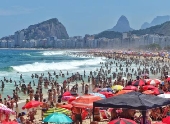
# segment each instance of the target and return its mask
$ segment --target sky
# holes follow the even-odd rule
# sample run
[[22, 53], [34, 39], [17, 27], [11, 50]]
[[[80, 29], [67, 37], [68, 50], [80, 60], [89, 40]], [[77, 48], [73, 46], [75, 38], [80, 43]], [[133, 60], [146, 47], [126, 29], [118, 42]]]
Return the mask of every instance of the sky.
[[117, 21], [121, 15], [126, 16], [129, 21], [130, 25], [133, 29], [139, 29], [144, 22], [150, 22], [157, 16], [170, 15], [170, 0], [0, 0], [0, 37], [11, 35], [16, 31], [26, 28], [30, 25], [36, 24], [51, 18], [56, 18], [65, 26], [69, 36], [83, 36], [86, 34], [96, 34], [113, 27], [116, 25]]

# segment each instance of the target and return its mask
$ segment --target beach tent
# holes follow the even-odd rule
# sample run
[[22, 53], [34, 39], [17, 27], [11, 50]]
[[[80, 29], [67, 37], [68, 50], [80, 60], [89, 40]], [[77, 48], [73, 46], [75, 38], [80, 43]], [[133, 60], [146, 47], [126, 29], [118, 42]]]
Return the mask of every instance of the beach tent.
[[145, 121], [146, 110], [159, 107], [162, 106], [168, 105], [170, 104], [170, 100], [156, 96], [152, 95], [149, 95], [143, 94], [139, 92], [130, 92], [126, 94], [119, 95], [105, 99], [94, 102], [93, 103], [93, 111], [95, 107], [99, 107], [116, 108], [123, 108], [134, 109], [141, 110], [142, 112], [144, 123]]

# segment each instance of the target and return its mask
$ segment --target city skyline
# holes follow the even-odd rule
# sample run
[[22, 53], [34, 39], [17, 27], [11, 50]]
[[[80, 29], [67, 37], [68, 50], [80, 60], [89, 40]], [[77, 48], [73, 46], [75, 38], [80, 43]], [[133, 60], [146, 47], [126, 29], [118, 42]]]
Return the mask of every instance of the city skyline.
[[170, 8], [169, 7], [170, 1], [164, 0], [164, 2], [160, 1], [150, 0], [151, 1], [146, 0], [142, 0], [138, 1], [134, 0], [130, 0], [126, 1], [122, 0], [107, 0], [107, 3], [103, 0], [93, 0], [93, 2], [90, 0], [82, 0], [81, 2], [78, 0], [66, 1], [56, 0], [52, 0], [49, 2], [41, 0], [33, 1], [34, 0], [26, 1], [17, 0], [15, 1], [11, 1], [3, 1], [3, 4], [0, 5], [0, 28], [1, 30], [0, 37], [11, 35], [16, 31], [26, 28], [30, 25], [36, 24], [51, 18], [57, 18], [66, 28], [69, 36], [79, 36], [77, 35], [83, 36], [86, 34], [95, 34], [100, 32], [111, 28], [116, 25], [117, 21], [121, 15], [125, 15], [128, 19], [130, 23], [130, 26], [134, 29], [139, 29], [141, 25], [145, 22], [151, 22], [151, 20], [157, 16], [169, 15]]

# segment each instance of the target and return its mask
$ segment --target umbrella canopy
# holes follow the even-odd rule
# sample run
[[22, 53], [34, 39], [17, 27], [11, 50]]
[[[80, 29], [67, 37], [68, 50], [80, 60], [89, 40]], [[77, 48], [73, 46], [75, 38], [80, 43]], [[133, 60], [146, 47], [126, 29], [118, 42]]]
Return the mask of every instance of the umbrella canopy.
[[157, 85], [161, 83], [161, 80], [157, 79], [151, 79], [145, 82], [149, 85]]
[[94, 107], [101, 107], [118, 108], [128, 108], [132, 109], [145, 110], [158, 107], [163, 106], [170, 104], [170, 100], [156, 96], [152, 95], [149, 95], [143, 94], [139, 92], [131, 92], [126, 94], [120, 95], [119, 95], [109, 98], [97, 101], [93, 103]]
[[64, 96], [63, 95], [62, 100], [68, 101], [73, 98], [75, 97], [73, 96]]
[[125, 93], [133, 92], [133, 90], [122, 90], [120, 91], [115, 95], [127, 94]]
[[98, 93], [89, 93], [92, 95], [102, 97], [100, 98], [105, 99], [106, 98], [105, 95]]
[[169, 76], [166, 80], [166, 81], [170, 81], [170, 77]]
[[124, 90], [132, 90], [137, 91], [138, 90], [136, 86], [127, 86], [122, 89]]
[[111, 92], [101, 92], [99, 93], [105, 95], [106, 99], [107, 98], [114, 96], [115, 95]]
[[23, 106], [23, 108], [29, 109], [34, 107], [38, 107], [38, 106], [42, 105], [42, 102], [36, 101], [32, 101], [34, 100], [30, 101]]
[[147, 90], [141, 93], [146, 94], [152, 94], [153, 96], [154, 92], [155, 91], [149, 90]]
[[144, 92], [146, 90], [152, 90], [156, 88], [155, 86], [151, 85], [147, 85], [143, 86], [143, 88]]
[[119, 85], [114, 85], [113, 87], [112, 85], [112, 90], [118, 90], [118, 91], [123, 89], [123, 86]]
[[18, 122], [14, 121], [4, 121], [0, 124], [20, 124]]
[[75, 92], [70, 91], [66, 91], [62, 96], [76, 96], [79, 95]]
[[71, 104], [68, 104], [64, 105], [59, 106], [62, 108], [69, 109], [70, 110], [73, 106]]
[[164, 91], [157, 88], [156, 88], [153, 90], [155, 95], [164, 94]]
[[61, 113], [68, 115], [72, 114], [71, 113], [71, 111], [67, 109], [63, 108], [52, 108], [48, 109], [45, 113], [43, 113], [44, 118], [45, 117], [51, 114], [56, 112]]
[[166, 116], [168, 117], [162, 119], [162, 122], [168, 124], [170, 124], [170, 116]]
[[146, 83], [146, 81], [141, 79], [139, 80], [135, 80], [137, 81], [132, 82], [132, 85], [137, 86], [144, 86]]
[[51, 114], [44, 119], [43, 122], [47, 122], [56, 123], [72, 123], [72, 122], [71, 118], [70, 118], [64, 114], [58, 113], [55, 113]]
[[105, 88], [101, 89], [102, 93], [104, 91], [108, 92], [112, 92], [113, 90], [110, 88]]
[[119, 118], [117, 119], [116, 119], [112, 121], [111, 121], [107, 124], [136, 124], [136, 122], [132, 120], [123, 118]]
[[98, 96], [90, 95], [83, 95], [85, 96], [81, 96], [75, 100], [71, 102], [72, 105], [76, 107], [83, 108], [92, 108], [93, 106], [93, 102], [99, 100], [103, 99], [102, 98]]
[[5, 112], [14, 114], [15, 112], [11, 109], [4, 105], [5, 104], [0, 103], [0, 110], [5, 111]]

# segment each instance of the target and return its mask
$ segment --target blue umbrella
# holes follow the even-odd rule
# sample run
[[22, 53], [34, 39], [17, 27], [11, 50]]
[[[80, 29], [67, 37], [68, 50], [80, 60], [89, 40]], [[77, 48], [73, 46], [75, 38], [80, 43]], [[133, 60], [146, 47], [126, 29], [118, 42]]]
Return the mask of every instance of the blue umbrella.
[[44, 119], [43, 122], [47, 122], [56, 123], [60, 123], [65, 124], [72, 123], [72, 122], [71, 118], [70, 118], [64, 114], [60, 113], [55, 113], [51, 114]]
[[89, 93], [92, 95], [102, 97], [100, 98], [105, 99], [106, 98], [105, 95], [98, 93]]

